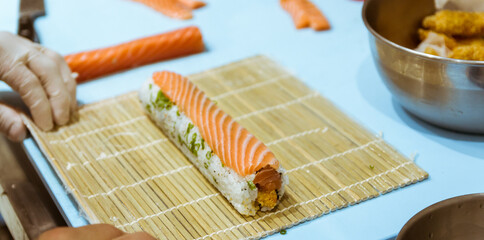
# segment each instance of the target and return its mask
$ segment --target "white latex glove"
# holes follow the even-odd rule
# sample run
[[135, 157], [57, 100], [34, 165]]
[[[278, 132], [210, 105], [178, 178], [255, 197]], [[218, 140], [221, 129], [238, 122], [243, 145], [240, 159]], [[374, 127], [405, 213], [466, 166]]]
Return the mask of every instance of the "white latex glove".
[[[0, 32], [0, 79], [8, 84], [11, 88], [19, 93], [22, 99], [29, 109], [34, 121], [38, 127], [45, 131], [52, 129], [55, 124], [62, 125], [67, 123], [71, 112], [75, 111], [77, 107], [76, 98], [76, 82], [71, 76], [71, 72], [63, 57], [56, 53], [26, 39], [7, 32]], [[26, 137], [26, 129], [18, 112], [5, 104], [0, 103], [0, 131], [7, 135], [12, 141], [19, 141]]]

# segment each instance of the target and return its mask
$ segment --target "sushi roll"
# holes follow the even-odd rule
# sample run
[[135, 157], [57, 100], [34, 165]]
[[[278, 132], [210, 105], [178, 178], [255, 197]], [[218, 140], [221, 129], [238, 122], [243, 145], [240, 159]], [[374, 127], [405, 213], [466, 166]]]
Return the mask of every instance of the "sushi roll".
[[139, 97], [143, 107], [148, 115], [199, 170], [242, 215], [255, 215], [258, 210], [265, 211], [271, 210], [278, 204], [284, 193], [284, 188], [288, 181], [285, 171], [273, 154], [266, 146], [224, 112], [200, 90], [186, 78], [178, 74], [164, 71], [154, 73], [152, 77], [143, 84], [139, 92]]

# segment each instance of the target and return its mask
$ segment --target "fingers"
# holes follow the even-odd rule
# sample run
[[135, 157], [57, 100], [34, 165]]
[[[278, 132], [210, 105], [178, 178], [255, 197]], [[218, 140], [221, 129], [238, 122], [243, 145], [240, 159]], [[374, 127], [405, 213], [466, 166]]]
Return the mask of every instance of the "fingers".
[[143, 232], [134, 233], [130, 234], [125, 233], [113, 226], [108, 224], [95, 224], [77, 228], [65, 227], [56, 228], [42, 233], [38, 240], [83, 240], [85, 239], [96, 240], [155, 240], [155, 238], [148, 234]]
[[114, 239], [123, 235], [125, 233], [111, 225], [107, 224], [95, 224], [77, 228], [64, 227], [60, 228], [56, 228], [43, 233], [38, 240], [81, 240], [85, 239], [100, 240], [109, 240]]
[[7, 82], [13, 89], [19, 93], [22, 99], [29, 109], [32, 115], [34, 121], [38, 127], [45, 131], [52, 129], [53, 125], [52, 113], [49, 101], [45, 93], [43, 88], [36, 75], [31, 72], [26, 66], [19, 62], [19, 63], [14, 65], [3, 77], [9, 80]]
[[147, 233], [143, 232], [136, 232], [138, 233], [126, 234], [125, 234], [121, 236], [114, 239], [115, 240], [156, 240], [156, 239]]
[[77, 110], [76, 91], [76, 82], [72, 75], [71, 71], [64, 59], [61, 55], [49, 49], [43, 48], [41, 48], [43, 53], [50, 58], [55, 62], [56, 62], [59, 67], [62, 77], [67, 89], [70, 96], [70, 108], [71, 112], [75, 112]]
[[23, 100], [28, 107], [36, 124], [43, 130], [49, 130], [53, 128], [54, 123], [61, 125], [68, 123], [70, 112], [76, 109], [76, 86], [75, 81], [70, 75], [70, 71], [62, 56], [39, 45], [12, 34], [0, 32], [0, 79], [2, 79], [21, 95]]
[[36, 50], [29, 53], [27, 65], [36, 76], [37, 76], [45, 90], [51, 106], [53, 118], [56, 124], [62, 125], [68, 122], [70, 113], [71, 98], [68, 91], [59, 67], [57, 62], [56, 62], [46, 55]]
[[7, 106], [0, 103], [0, 131], [4, 133], [9, 139], [13, 141], [18, 142], [24, 139], [26, 135], [26, 129], [20, 116], [15, 110]]

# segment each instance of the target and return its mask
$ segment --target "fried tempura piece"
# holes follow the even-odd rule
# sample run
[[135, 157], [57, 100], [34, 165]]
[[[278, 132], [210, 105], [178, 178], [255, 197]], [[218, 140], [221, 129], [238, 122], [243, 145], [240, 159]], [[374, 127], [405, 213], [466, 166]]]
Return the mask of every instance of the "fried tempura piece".
[[429, 30], [421, 29], [419, 29], [418, 32], [420, 40], [423, 41], [428, 37], [429, 33], [433, 32], [434, 33], [444, 38], [445, 44], [447, 48], [452, 49], [456, 47], [457, 45], [457, 44], [456, 40], [452, 37]]
[[433, 15], [424, 18], [423, 23], [423, 27], [431, 30], [436, 32], [454, 36], [469, 37], [484, 37], [484, 12], [466, 12], [460, 11], [442, 10]]
[[484, 46], [480, 45], [462, 45], [464, 46], [460, 46], [456, 47], [448, 57], [456, 59], [469, 60], [480, 61], [484, 61]]
[[468, 38], [466, 39], [462, 39], [458, 40], [457, 45], [453, 50], [453, 52], [447, 57], [466, 60], [469, 60], [484, 61], [484, 38]]

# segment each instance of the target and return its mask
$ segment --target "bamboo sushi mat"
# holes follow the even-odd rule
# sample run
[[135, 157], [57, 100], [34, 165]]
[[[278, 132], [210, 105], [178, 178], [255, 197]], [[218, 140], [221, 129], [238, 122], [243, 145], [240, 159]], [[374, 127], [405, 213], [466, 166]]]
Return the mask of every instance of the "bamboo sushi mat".
[[109, 223], [128, 232], [145, 231], [161, 239], [222, 239], [259, 238], [333, 211], [380, 195], [395, 189], [427, 178], [428, 174], [390, 146], [381, 138], [370, 133], [347, 117], [329, 102], [265, 56], [256, 56], [224, 66], [189, 76], [190, 80], [198, 86], [225, 111], [266, 144], [273, 152], [287, 170], [290, 181], [285, 194], [277, 208], [271, 212], [259, 213], [253, 217], [245, 217], [239, 214], [144, 114], [135, 92], [104, 101], [83, 106], [73, 123], [52, 132], [42, 132], [29, 121], [28, 126], [37, 142], [59, 176], [91, 223]]

